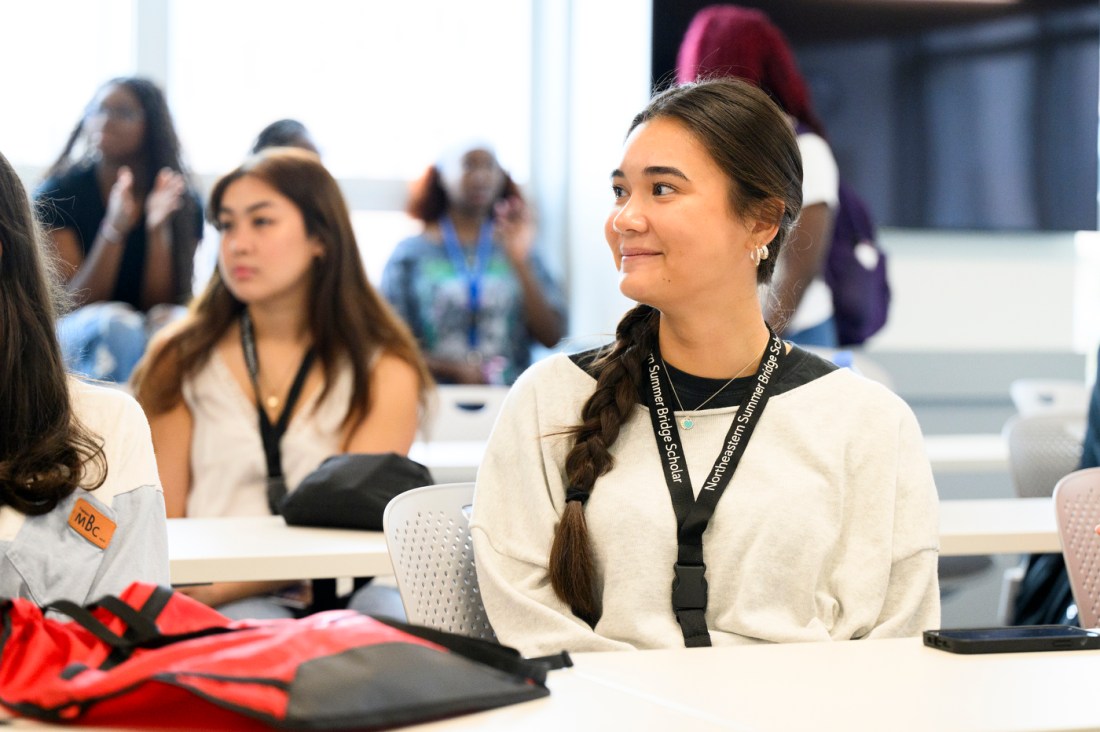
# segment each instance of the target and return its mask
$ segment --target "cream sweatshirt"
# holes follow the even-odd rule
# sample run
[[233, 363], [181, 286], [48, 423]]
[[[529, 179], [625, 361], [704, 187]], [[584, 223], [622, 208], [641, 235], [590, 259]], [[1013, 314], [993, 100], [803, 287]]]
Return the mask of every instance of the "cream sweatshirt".
[[[707, 624], [714, 645], [762, 642], [794, 642], [908, 636], [939, 625], [937, 495], [917, 422], [908, 405], [884, 387], [794, 347], [737, 470], [703, 535], [708, 591]], [[670, 603], [677, 548], [676, 522], [647, 408], [639, 401], [613, 446], [614, 467], [597, 481], [584, 510], [595, 558], [602, 613], [594, 629], [576, 617], [551, 589], [547, 572], [549, 548], [565, 502], [564, 462], [572, 440], [561, 431], [577, 423], [582, 406], [595, 387], [595, 379], [580, 366], [584, 358], [556, 355], [532, 366], [514, 385], [499, 417], [479, 471], [471, 526], [479, 583], [488, 615], [500, 641], [527, 654], [683, 647], [683, 637]], [[695, 494], [723, 446], [736, 406], [693, 413], [697, 424], [681, 436]]]

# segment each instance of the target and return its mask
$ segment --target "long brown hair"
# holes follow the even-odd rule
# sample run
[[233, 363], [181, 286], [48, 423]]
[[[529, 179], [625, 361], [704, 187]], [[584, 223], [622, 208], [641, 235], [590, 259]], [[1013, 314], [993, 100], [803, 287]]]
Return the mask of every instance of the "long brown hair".
[[[742, 217], [749, 215], [779, 223], [779, 230], [769, 246], [772, 255], [758, 266], [758, 282], [768, 282], [774, 270], [774, 263], [801, 210], [802, 167], [795, 136], [783, 113], [761, 90], [745, 82], [731, 79], [716, 79], [672, 88], [657, 95], [633, 121], [629, 131], [654, 118], [674, 119], [692, 134], [729, 178], [731, 209]], [[595, 390], [581, 409], [581, 423], [572, 428], [574, 443], [566, 458], [565, 469], [569, 490], [590, 493], [597, 479], [614, 467], [610, 448], [618, 438], [621, 426], [637, 402], [638, 386], [642, 383], [644, 362], [657, 340], [659, 311], [644, 303], [630, 310], [618, 325], [615, 342], [592, 364], [598, 379]], [[600, 603], [596, 591], [595, 571], [582, 501], [567, 501], [550, 551], [549, 572], [554, 591], [581, 618], [593, 625], [598, 619]]]
[[0, 410], [4, 423], [0, 430], [0, 505], [8, 505], [27, 515], [47, 514], [80, 485], [91, 491], [100, 486], [107, 476], [107, 465], [101, 442], [81, 424], [72, 409], [68, 382], [55, 332], [53, 295], [59, 291], [48, 269], [42, 233], [34, 217], [25, 188], [7, 159], [0, 153], [0, 374]]
[[[322, 401], [334, 383], [339, 359], [346, 356], [352, 369], [353, 395], [344, 425], [355, 425], [365, 417], [370, 400], [369, 385], [371, 356], [380, 349], [410, 363], [420, 374], [420, 401], [423, 406], [432, 379], [410, 332], [369, 283], [365, 275], [346, 203], [336, 182], [315, 154], [299, 148], [266, 148], [223, 177], [214, 185], [206, 213], [215, 226], [225, 192], [232, 183], [246, 176], [256, 177], [292, 201], [302, 214], [307, 233], [321, 241], [325, 250], [312, 269], [308, 320], [314, 348], [322, 364], [325, 380]], [[223, 335], [246, 307], [229, 290], [216, 269], [201, 295], [195, 300], [187, 316], [139, 363], [133, 378], [137, 398], [151, 416], [165, 412], [180, 402], [182, 379], [202, 365]]]

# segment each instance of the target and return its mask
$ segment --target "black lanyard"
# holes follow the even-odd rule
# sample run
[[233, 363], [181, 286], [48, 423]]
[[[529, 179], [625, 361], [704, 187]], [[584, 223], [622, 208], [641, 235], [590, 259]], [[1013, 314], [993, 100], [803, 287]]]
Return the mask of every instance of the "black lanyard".
[[755, 383], [741, 401], [726, 437], [723, 449], [716, 460], [696, 499], [693, 490], [672, 407], [665, 398], [671, 393], [669, 376], [663, 368], [659, 352], [650, 353], [647, 364], [649, 389], [645, 391], [657, 446], [677, 521], [678, 555], [674, 567], [675, 577], [672, 588], [672, 606], [688, 647], [711, 646], [710, 636], [706, 626], [707, 586], [703, 556], [703, 534], [719, 500], [730, 482], [769, 398], [769, 385], [775, 380], [786, 349], [782, 340], [769, 327], [770, 341], [755, 375]]
[[252, 324], [248, 311], [244, 310], [240, 317], [241, 344], [257, 404], [259, 427], [264, 449], [267, 467], [267, 497], [270, 509], [274, 515], [279, 513], [279, 504], [287, 492], [281, 464], [280, 442], [286, 431], [292, 410], [298, 398], [316, 354], [312, 347], [306, 351], [277, 422], [273, 426], [264, 408], [258, 381], [259, 366]]

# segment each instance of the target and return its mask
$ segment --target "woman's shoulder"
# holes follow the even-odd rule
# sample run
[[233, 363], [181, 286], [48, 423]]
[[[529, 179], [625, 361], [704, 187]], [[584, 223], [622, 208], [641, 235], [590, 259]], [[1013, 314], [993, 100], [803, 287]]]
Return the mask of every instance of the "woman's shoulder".
[[[398, 383], [402, 386], [411, 386], [418, 388], [420, 377], [420, 372], [416, 366], [398, 353], [394, 351], [381, 348], [377, 348], [372, 352], [368, 365], [372, 379], [389, 388]], [[340, 370], [344, 372], [350, 372], [350, 361], [345, 360], [340, 361]]]
[[88, 215], [95, 215], [95, 202], [99, 194], [93, 166], [80, 165], [47, 178], [34, 190], [33, 197], [36, 203], [36, 212], [39, 218], [47, 228], [58, 228], [67, 227], [80, 228], [81, 224]]
[[96, 427], [125, 427], [131, 430], [135, 425], [148, 427], [145, 415], [138, 403], [125, 387], [119, 386], [93, 383], [74, 377], [69, 377], [70, 392], [74, 410], [85, 425], [96, 433], [101, 431]]
[[818, 134], [811, 132], [806, 132], [797, 136], [797, 142], [803, 163], [804, 175], [810, 175], [830, 179], [838, 175], [838, 165], [834, 154], [828, 142]]
[[595, 379], [576, 359], [579, 354], [555, 353], [534, 363], [521, 374], [511, 388], [512, 392], [540, 400], [550, 400], [565, 403], [577, 396], [587, 398], [595, 384]]
[[90, 383], [70, 376], [70, 394], [74, 412], [84, 426], [102, 447], [107, 464], [107, 481], [95, 491], [95, 496], [109, 506], [114, 496], [146, 486], [159, 487], [154, 461], [150, 430], [146, 416], [136, 400], [123, 388]]
[[809, 397], [845, 403], [844, 408], [850, 412], [857, 409], [869, 414], [873, 413], [894, 419], [900, 414], [911, 414], [912, 410], [907, 403], [887, 386], [858, 372], [856, 363], [850, 366], [840, 366], [819, 354], [794, 346], [789, 353], [790, 369], [781, 379], [777, 394], [791, 392], [797, 399], [800, 387], [812, 387], [803, 392]]
[[439, 249], [440, 240], [431, 228], [425, 228], [424, 230], [414, 235], [409, 236], [399, 241], [395, 247], [391, 256], [391, 260], [421, 256], [422, 254], [434, 252]]
[[45, 179], [35, 188], [34, 195], [36, 199], [45, 197], [52, 198], [69, 194], [82, 193], [91, 186], [95, 186], [95, 166], [90, 163], [79, 163], [51, 175]]

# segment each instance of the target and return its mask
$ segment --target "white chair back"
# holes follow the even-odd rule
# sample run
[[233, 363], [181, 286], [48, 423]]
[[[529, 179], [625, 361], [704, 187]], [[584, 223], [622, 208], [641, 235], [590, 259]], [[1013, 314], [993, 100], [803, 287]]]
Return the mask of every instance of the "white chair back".
[[1045, 497], [1051, 495], [1057, 482], [1063, 477], [1077, 469], [1081, 456], [1087, 417], [1083, 409], [1079, 411], [1043, 411], [1017, 415], [1009, 419], [1003, 430], [1008, 447], [1010, 472], [1017, 497]]
[[1075, 602], [1077, 606], [1080, 625], [1085, 628], [1096, 628], [1100, 623], [1100, 539], [1095, 530], [1100, 523], [1100, 468], [1090, 468], [1071, 473], [1059, 481], [1054, 491], [1054, 500], [1057, 522], [1065, 561]]
[[505, 386], [475, 385], [440, 385], [436, 390], [428, 422], [421, 431], [420, 439], [425, 442], [444, 441], [484, 441], [489, 437], [509, 388]]
[[[1016, 497], [1047, 497], [1052, 495], [1056, 485], [1063, 477], [1076, 470], [1081, 457], [1086, 415], [1083, 410], [1066, 412], [1050, 411], [1035, 411], [1015, 415], [1006, 422], [1002, 432], [1009, 449], [1009, 469]], [[1001, 624], [1007, 625], [1012, 622], [1016, 600], [1027, 568], [1028, 560], [1025, 556], [1020, 564], [1004, 569], [998, 615]]]
[[400, 595], [409, 622], [481, 639], [496, 640], [482, 603], [474, 563], [473, 549], [468, 527], [474, 489], [474, 483], [453, 483], [421, 487], [398, 495], [388, 504], [383, 517], [383, 528]]
[[1084, 382], [1065, 379], [1048, 379], [1024, 378], [1014, 380], [1009, 387], [1011, 399], [1018, 412], [1024, 415], [1054, 411], [1084, 412], [1087, 408], [1090, 391]]

